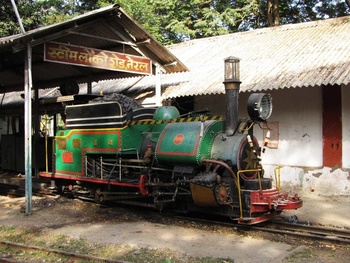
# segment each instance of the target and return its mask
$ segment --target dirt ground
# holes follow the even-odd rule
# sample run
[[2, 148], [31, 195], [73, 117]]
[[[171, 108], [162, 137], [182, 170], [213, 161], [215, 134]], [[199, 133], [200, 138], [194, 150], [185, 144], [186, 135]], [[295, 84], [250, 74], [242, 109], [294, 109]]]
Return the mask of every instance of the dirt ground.
[[[82, 238], [99, 243], [124, 245], [139, 248], [166, 248], [187, 255], [198, 257], [228, 258], [234, 259], [235, 263], [242, 262], [332, 262], [343, 263], [348, 262], [350, 251], [349, 247], [341, 249], [327, 245], [321, 246], [315, 242], [309, 241], [302, 242], [298, 241], [285, 240], [283, 236], [269, 236], [252, 233], [243, 234], [233, 229], [203, 226], [193, 223], [177, 221], [164, 217], [155, 218], [146, 216], [132, 209], [121, 207], [110, 207], [76, 199], [69, 199], [58, 196], [33, 197], [32, 205], [33, 209], [30, 215], [24, 215], [25, 198], [10, 198], [0, 195], [0, 225], [17, 226], [48, 231], [58, 234], [63, 234], [78, 238]], [[349, 224], [349, 216], [344, 222]], [[302, 214], [297, 215], [303, 219]], [[305, 220], [310, 220], [306, 215]], [[298, 251], [300, 255], [295, 256]]]

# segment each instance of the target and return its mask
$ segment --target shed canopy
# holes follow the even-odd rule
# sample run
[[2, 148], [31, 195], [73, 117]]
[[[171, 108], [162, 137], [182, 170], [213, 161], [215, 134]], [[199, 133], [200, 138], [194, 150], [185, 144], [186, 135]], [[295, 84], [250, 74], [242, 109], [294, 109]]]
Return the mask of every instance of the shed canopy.
[[[187, 96], [193, 96], [225, 93], [223, 82], [224, 78], [224, 59], [230, 56], [234, 56], [240, 58], [241, 83], [240, 92], [256, 92], [289, 88], [318, 87], [325, 85], [348, 85], [350, 81], [350, 16], [304, 23], [286, 25], [199, 39], [188, 41], [167, 47], [174, 54], [189, 68], [189, 72], [184, 72], [162, 75], [161, 83], [164, 90], [162, 94], [163, 99]], [[125, 94], [149, 91], [153, 90], [154, 76], [147, 76], [142, 78], [138, 77], [131, 79], [120, 79], [113, 81], [103, 81], [94, 84], [92, 90], [96, 93], [101, 90], [106, 93], [111, 92], [121, 92]]]
[[[289, 88], [318, 87], [325, 85], [346, 85], [350, 83], [350, 16], [336, 18], [296, 24], [292, 24], [261, 29], [196, 40], [178, 44], [168, 48], [189, 67], [190, 72], [172, 74], [183, 81], [175, 84], [175, 77], [169, 79], [168, 89], [163, 93], [163, 97], [167, 98], [191, 95], [221, 94], [225, 93], [223, 82], [224, 74], [224, 59], [230, 56], [240, 57], [241, 85], [239, 89], [243, 92], [256, 92]], [[166, 86], [167, 80], [165, 79], [161, 82]]]
[[87, 13], [64, 22], [32, 30], [25, 33], [2, 38], [0, 38], [0, 93], [23, 90], [24, 86], [24, 66], [27, 43], [31, 44], [32, 50], [32, 75], [34, 88], [45, 88], [58, 86], [65, 79], [73, 79], [79, 83], [129, 77], [138, 75], [137, 73], [133, 73], [121, 71], [116, 71], [58, 63], [44, 61], [44, 43], [51, 41], [76, 46], [116, 52], [129, 55], [145, 57], [149, 58], [152, 62], [153, 66], [158, 65], [162, 67], [164, 72], [168, 73], [181, 72], [187, 70], [186, 66], [179, 60], [167, 49], [125, 13], [125, 11], [117, 5], [113, 5]]

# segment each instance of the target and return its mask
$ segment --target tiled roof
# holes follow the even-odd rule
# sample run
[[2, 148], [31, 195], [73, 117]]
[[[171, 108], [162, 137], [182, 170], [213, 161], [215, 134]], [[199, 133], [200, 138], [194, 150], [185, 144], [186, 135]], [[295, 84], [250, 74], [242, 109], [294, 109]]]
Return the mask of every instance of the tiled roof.
[[[240, 57], [241, 79], [241, 91], [259, 91], [288, 88], [341, 84], [350, 84], [350, 16], [340, 18], [297, 24], [293, 24], [281, 26], [194, 40], [173, 45], [167, 48], [189, 68], [189, 72], [166, 74], [162, 75], [163, 98], [168, 98], [193, 95], [216, 94], [224, 93], [223, 79], [224, 75], [224, 58], [231, 56]], [[118, 90], [143, 90], [155, 87], [155, 76], [141, 78], [116, 80], [109, 84]], [[102, 82], [97, 84], [96, 89], [105, 89]]]

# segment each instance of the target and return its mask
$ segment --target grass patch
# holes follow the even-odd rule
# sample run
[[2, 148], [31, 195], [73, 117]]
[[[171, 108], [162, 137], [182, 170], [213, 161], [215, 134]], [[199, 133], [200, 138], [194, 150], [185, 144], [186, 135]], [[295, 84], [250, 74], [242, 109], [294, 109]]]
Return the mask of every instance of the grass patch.
[[290, 255], [285, 259], [284, 258], [283, 262], [294, 263], [296, 263], [301, 262], [305, 260], [309, 260], [313, 258], [313, 254], [314, 252], [311, 248], [307, 248], [302, 251], [294, 253]]
[[[144, 263], [148, 262], [157, 263], [185, 263], [189, 262], [194, 263], [234, 263], [234, 259], [222, 259], [205, 257], [205, 258], [192, 257], [185, 255], [166, 249], [160, 249], [138, 248], [121, 245], [104, 245], [90, 242], [84, 239], [76, 239], [63, 235], [55, 235], [35, 229], [27, 229], [15, 227], [0, 226], [0, 240], [23, 244], [32, 246], [36, 246], [47, 249], [56, 250], [117, 260], [136, 263], [140, 262]], [[6, 245], [0, 245], [0, 257], [6, 257], [27, 262], [72, 262], [68, 257], [44, 251], [28, 250], [21, 248], [11, 248]], [[74, 261], [75, 263], [80, 262], [89, 263], [98, 261], [81, 260], [83, 261]]]

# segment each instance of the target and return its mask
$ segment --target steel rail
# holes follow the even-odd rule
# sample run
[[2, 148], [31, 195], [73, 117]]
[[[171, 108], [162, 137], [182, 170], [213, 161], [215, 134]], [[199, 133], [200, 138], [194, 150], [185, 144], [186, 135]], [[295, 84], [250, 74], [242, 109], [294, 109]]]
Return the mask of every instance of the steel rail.
[[278, 234], [283, 234], [292, 236], [316, 239], [320, 241], [327, 242], [334, 244], [343, 245], [350, 245], [350, 230], [331, 227], [333, 228], [307, 225], [303, 224], [296, 224], [273, 221], [274, 222], [266, 222], [259, 225], [243, 225], [237, 224], [233, 222], [221, 221], [210, 220], [202, 218], [196, 218], [184, 216], [180, 216], [172, 215], [172, 219], [178, 219], [192, 221], [200, 223], [220, 226], [229, 227], [245, 231], [257, 231], [273, 233]]
[[[87, 255], [64, 251], [51, 249], [35, 246], [18, 243], [7, 241], [0, 241], [0, 245], [15, 248], [24, 249], [30, 251], [40, 251], [49, 253], [56, 254], [68, 257], [71, 259], [89, 260], [94, 261], [112, 263], [131, 263], [129, 262], [105, 258], [94, 256]], [[1, 258], [0, 256], [0, 261], [3, 262], [24, 262], [19, 260], [11, 258], [11, 259], [3, 257]]]
[[[25, 195], [25, 190], [23, 186], [9, 183], [0, 183], [0, 195], [6, 195], [10, 197], [24, 197]], [[55, 195], [52, 190], [46, 189], [32, 189], [33, 195], [41, 196], [50, 195]]]
[[[333, 228], [310, 225], [302, 224], [295, 224], [275, 221], [263, 223], [259, 225], [242, 225], [236, 224], [232, 222], [226, 222], [215, 220], [209, 220], [202, 218], [197, 218], [181, 216], [177, 216], [172, 214], [171, 218], [175, 219], [175, 218], [189, 221], [191, 220], [197, 222], [214, 225], [229, 227], [248, 231], [250, 230], [274, 233], [277, 234], [284, 234], [292, 236], [302, 237], [314, 239], [321, 241], [333, 243], [333, 244], [350, 245], [350, 230], [338, 228]], [[18, 194], [19, 190], [16, 186], [14, 187], [7, 184], [0, 184], [0, 190], [4, 191], [12, 195]], [[158, 213], [156, 215], [166, 216], [164, 209], [162, 214]], [[168, 212], [173, 213], [177, 211], [168, 211]], [[46, 194], [53, 194], [50, 191]], [[151, 210], [146, 212], [151, 214]], [[141, 210], [135, 210], [139, 212]], [[40, 194], [45, 195], [45, 193]], [[143, 213], [146, 213], [144, 210]]]
[[310, 238], [317, 239], [323, 241], [327, 241], [333, 243], [349, 245], [350, 243], [350, 230], [338, 228], [330, 227], [326, 227], [316, 226], [301, 224], [294, 224], [282, 222], [272, 222], [262, 226], [252, 226], [249, 228], [256, 230], [266, 231], [280, 234], [284, 234], [297, 236]]

